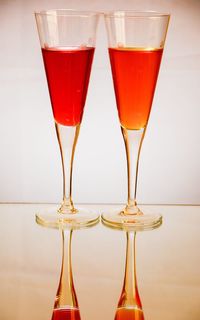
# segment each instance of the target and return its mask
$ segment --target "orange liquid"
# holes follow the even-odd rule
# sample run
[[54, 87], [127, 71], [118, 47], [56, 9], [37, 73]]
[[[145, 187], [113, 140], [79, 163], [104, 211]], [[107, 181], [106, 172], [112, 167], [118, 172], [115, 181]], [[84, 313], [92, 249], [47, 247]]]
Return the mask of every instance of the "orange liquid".
[[119, 308], [116, 313], [115, 318], [115, 320], [144, 320], [144, 316], [142, 310], [125, 308]]
[[123, 127], [127, 129], [137, 130], [145, 127], [147, 123], [149, 116], [152, 104], [155, 88], [159, 70], [163, 49], [145, 49], [129, 48], [117, 49], [109, 48], [109, 52], [112, 71], [114, 85], [117, 105], [120, 122]]
[[79, 310], [77, 309], [54, 309], [53, 313], [52, 318], [51, 320], [81, 320]]

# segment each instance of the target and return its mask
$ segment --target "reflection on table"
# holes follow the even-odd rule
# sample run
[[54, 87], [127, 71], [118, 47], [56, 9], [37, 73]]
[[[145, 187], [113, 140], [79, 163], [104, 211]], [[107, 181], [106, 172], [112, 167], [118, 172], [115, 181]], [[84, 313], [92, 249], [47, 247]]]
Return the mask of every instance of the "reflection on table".
[[[128, 235], [124, 232], [104, 227], [100, 224], [88, 229], [73, 231], [71, 246], [71, 262], [73, 273], [73, 282], [67, 282], [75, 291], [82, 320], [115, 320], [117, 306], [121, 307], [124, 295], [124, 282], [127, 274], [131, 271], [133, 279], [132, 286], [135, 298], [132, 303], [140, 309], [141, 302], [145, 320], [185, 320], [200, 320], [200, 272], [199, 267], [200, 259], [199, 244], [200, 206], [145, 206], [145, 211], [162, 213], [163, 217], [163, 225], [154, 231], [138, 232], [136, 236], [136, 248], [137, 280], [133, 278], [134, 265], [129, 270], [124, 268], [127, 255], [127, 245]], [[39, 227], [35, 222], [35, 213], [38, 209], [49, 206], [36, 204], [0, 204], [0, 213], [3, 218], [0, 233], [0, 312], [2, 320], [47, 320], [51, 319], [55, 295], [62, 295], [58, 285], [60, 273], [62, 278], [61, 231]], [[102, 205], [91, 205], [92, 210], [96, 209], [100, 213], [110, 206]], [[65, 255], [68, 259], [68, 248], [66, 244], [70, 237], [65, 233]], [[134, 255], [134, 247], [132, 246], [132, 258]], [[134, 240], [134, 233], [131, 233], [132, 241]], [[69, 273], [64, 271], [63, 277]], [[62, 304], [68, 303], [62, 300]]]

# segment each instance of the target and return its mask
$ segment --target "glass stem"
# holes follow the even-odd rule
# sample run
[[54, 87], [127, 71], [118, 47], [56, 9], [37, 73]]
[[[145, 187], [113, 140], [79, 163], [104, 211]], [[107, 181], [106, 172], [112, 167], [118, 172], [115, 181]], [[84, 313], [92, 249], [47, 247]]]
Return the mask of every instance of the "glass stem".
[[70, 230], [66, 229], [66, 231], [62, 230], [62, 261], [60, 278], [59, 285], [57, 291], [54, 307], [54, 309], [61, 308], [73, 307], [78, 308], [78, 304], [76, 295], [73, 282], [72, 268], [71, 261], [71, 252], [72, 232], [74, 231]]
[[64, 126], [56, 123], [55, 126], [61, 154], [62, 165], [63, 175], [63, 201], [61, 206], [58, 211], [60, 213], [75, 213], [76, 211], [73, 204], [72, 197], [72, 176], [73, 162], [75, 150], [80, 128], [80, 125], [74, 126]]
[[126, 235], [127, 242], [126, 243], [126, 256], [125, 269], [125, 273], [123, 287], [120, 299], [118, 304], [118, 308], [125, 308], [129, 307], [142, 310], [142, 307], [140, 299], [137, 285], [136, 268], [136, 232], [127, 232]]
[[125, 144], [127, 161], [128, 191], [128, 197], [127, 204], [123, 212], [121, 213], [126, 214], [141, 214], [141, 212], [137, 205], [136, 199], [137, 185], [138, 171], [139, 163], [139, 159], [142, 143], [144, 136], [145, 131], [144, 128], [143, 128], [139, 130], [129, 130], [122, 127], [121, 127], [124, 140]]

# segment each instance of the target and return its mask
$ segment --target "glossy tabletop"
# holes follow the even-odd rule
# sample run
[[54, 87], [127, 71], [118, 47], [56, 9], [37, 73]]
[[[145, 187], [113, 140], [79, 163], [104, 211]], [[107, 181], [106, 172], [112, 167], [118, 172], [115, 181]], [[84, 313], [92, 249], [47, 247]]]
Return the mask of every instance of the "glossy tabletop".
[[[136, 239], [136, 259], [138, 288], [143, 308], [145, 320], [200, 320], [200, 206], [176, 206], [141, 206], [148, 212], [162, 213], [163, 217], [163, 225], [152, 231], [137, 232]], [[0, 204], [0, 211], [1, 220], [0, 243], [0, 320], [50, 320], [59, 280], [62, 256], [61, 251], [61, 231], [54, 229], [48, 229], [38, 226], [35, 222], [35, 214], [37, 210], [41, 211], [50, 206], [35, 204]], [[124, 275], [126, 246], [126, 232], [107, 228], [100, 223], [88, 229], [74, 230], [72, 238], [72, 267], [75, 289], [79, 305], [82, 320], [114, 320], [116, 309], [122, 288]], [[83, 205], [101, 213], [116, 207], [112, 205]]]

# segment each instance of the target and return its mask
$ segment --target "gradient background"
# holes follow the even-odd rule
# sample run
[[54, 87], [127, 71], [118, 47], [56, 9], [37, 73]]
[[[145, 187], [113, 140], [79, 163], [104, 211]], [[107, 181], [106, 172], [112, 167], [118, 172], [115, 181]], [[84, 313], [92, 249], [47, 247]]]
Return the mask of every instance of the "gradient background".
[[[200, 204], [200, 190], [199, 186], [200, 176], [200, 135], [199, 130], [200, 108], [200, 0], [133, 0], [89, 1], [50, 0], [46, 1], [38, 0], [0, 0], [0, 37], [1, 41], [0, 60], [0, 166], [0, 202], [59, 202], [62, 195], [61, 163], [52, 114], [33, 11], [54, 8], [70, 8], [90, 10], [112, 10], [122, 9], [167, 11], [172, 14], [158, 83], [148, 128], [141, 152], [138, 192], [138, 201], [144, 203]], [[118, 120], [107, 50], [107, 41], [103, 19], [101, 19], [98, 30], [96, 51], [82, 126], [75, 156], [74, 171], [74, 188], [73, 197], [75, 202], [106, 203], [118, 203], [125, 202], [127, 189], [126, 178], [126, 165], [125, 150]]]

